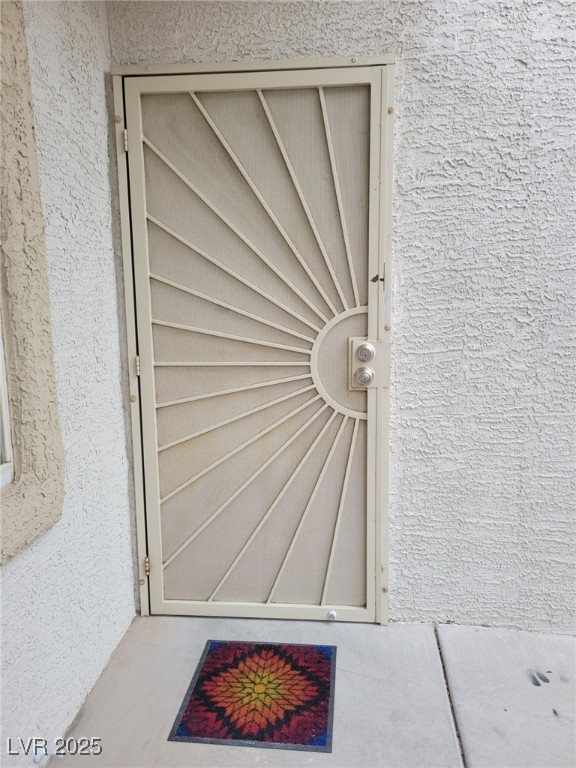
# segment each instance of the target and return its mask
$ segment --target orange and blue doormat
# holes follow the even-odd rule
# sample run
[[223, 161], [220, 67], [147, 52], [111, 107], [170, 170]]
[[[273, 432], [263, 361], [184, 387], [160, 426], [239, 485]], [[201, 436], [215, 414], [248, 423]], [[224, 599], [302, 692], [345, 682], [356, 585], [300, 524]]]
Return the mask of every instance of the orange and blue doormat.
[[207, 644], [168, 739], [176, 741], [331, 752], [335, 673], [336, 647], [331, 646], [242, 642], [224, 642], [210, 640]]

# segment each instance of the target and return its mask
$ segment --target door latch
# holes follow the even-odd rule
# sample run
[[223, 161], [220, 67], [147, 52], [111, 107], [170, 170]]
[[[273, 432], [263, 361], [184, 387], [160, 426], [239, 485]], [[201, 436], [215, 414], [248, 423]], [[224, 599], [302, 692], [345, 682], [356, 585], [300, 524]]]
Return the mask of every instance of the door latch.
[[373, 368], [365, 366], [362, 366], [355, 371], [354, 376], [354, 380], [356, 384], [362, 387], [366, 387], [370, 385], [374, 380], [375, 376], [375, 372]]

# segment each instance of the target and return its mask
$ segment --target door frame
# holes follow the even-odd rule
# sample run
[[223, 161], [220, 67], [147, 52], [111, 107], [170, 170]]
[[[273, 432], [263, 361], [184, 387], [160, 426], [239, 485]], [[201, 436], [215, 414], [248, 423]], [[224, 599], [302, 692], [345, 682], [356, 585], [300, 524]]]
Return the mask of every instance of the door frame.
[[[136, 529], [136, 577], [138, 581], [141, 616], [150, 615], [150, 565], [146, 513], [143, 429], [141, 404], [138, 329], [135, 294], [135, 278], [128, 170], [128, 141], [126, 119], [125, 91], [127, 83], [136, 78], [164, 75], [203, 75], [243, 72], [258, 73], [298, 70], [368, 67], [380, 68], [379, 114], [370, 115], [371, 130], [380, 133], [380, 151], [378, 157], [371, 157], [370, 177], [371, 181], [370, 218], [374, 222], [375, 207], [379, 212], [377, 232], [372, 226], [369, 235], [369, 273], [385, 277], [384, 283], [378, 280], [370, 284], [377, 310], [369, 320], [368, 337], [389, 342], [391, 338], [391, 289], [394, 87], [394, 56], [386, 55], [271, 61], [178, 65], [136, 66], [116, 67], [112, 69], [115, 141], [116, 147], [126, 323], [130, 415], [132, 430], [132, 443]], [[367, 507], [375, 509], [374, 542], [376, 571], [371, 586], [369, 578], [367, 598], [375, 603], [375, 623], [388, 623], [388, 500], [389, 478], [389, 414], [390, 388], [368, 389], [369, 408], [377, 417], [368, 421], [368, 446], [375, 446], [374, 461], [381, 471], [375, 473], [374, 483], [368, 483]], [[267, 610], [268, 618], [274, 618], [274, 613]], [[382, 438], [376, 441], [375, 431]]]

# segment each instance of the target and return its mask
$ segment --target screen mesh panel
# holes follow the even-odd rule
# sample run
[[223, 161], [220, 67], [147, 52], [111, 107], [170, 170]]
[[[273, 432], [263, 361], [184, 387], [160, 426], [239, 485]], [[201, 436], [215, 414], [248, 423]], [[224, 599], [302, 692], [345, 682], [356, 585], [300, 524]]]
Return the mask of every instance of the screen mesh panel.
[[339, 185], [344, 213], [345, 229], [354, 269], [359, 296], [359, 304], [364, 307], [368, 301], [368, 258], [369, 164], [370, 142], [369, 130], [370, 108], [370, 93], [367, 87], [324, 88], [326, 109], [334, 151], [334, 161], [337, 177], [344, 181]]
[[[318, 231], [318, 238], [329, 258], [335, 277], [332, 281], [339, 288], [337, 306], [341, 310], [354, 305], [350, 274], [347, 263], [340, 219], [322, 113], [318, 89], [306, 89], [299, 91], [265, 91], [264, 96], [297, 178], [312, 219], [315, 223]], [[306, 141], [301, 140], [302, 135], [306, 137]]]
[[295, 410], [300, 405], [313, 397], [312, 393], [303, 393], [261, 411], [247, 415], [244, 419], [236, 421], [223, 427], [218, 427], [201, 435], [193, 441], [181, 443], [159, 454], [161, 485], [161, 494], [165, 495], [197, 473], [203, 470], [206, 465], [221, 458], [231, 450], [260, 434], [264, 430]]
[[[297, 251], [301, 256], [330, 300], [338, 304], [338, 295], [330, 278], [330, 274], [286, 163], [279, 144], [258, 94], [257, 93], [201, 94], [199, 98], [240, 164], [244, 169], [267, 207], [272, 213], [273, 219], [269, 216], [270, 223], [285, 234], [285, 239], [292, 245], [291, 252]], [[325, 314], [327, 310], [325, 298], [316, 290], [318, 305]], [[299, 108], [299, 97], [303, 91], [290, 91], [293, 97], [295, 110]], [[316, 132], [323, 129], [318, 123], [315, 127]]]
[[289, 379], [309, 375], [309, 366], [303, 364], [279, 368], [274, 366], [264, 367], [213, 367], [207, 366], [195, 368], [179, 367], [158, 367], [155, 372], [156, 397], [158, 404], [178, 402], [191, 397], [216, 395], [216, 393], [247, 388], [259, 389], [268, 386], [269, 382]]
[[[271, 515], [250, 544], [236, 566], [236, 578], [228, 580], [217, 595], [219, 600], [244, 600], [247, 593], [251, 601], [265, 602], [270, 595], [279, 571], [278, 563], [283, 563], [290, 547], [294, 541], [300, 520], [320, 475], [321, 470], [335, 438], [343, 417], [339, 415], [332, 423], [312, 453], [310, 459], [302, 469], [298, 476], [298, 480], [290, 485]], [[330, 543], [329, 526], [323, 526], [321, 518], [315, 517], [314, 538], [324, 538]], [[305, 588], [305, 602], [310, 602], [312, 585], [309, 570], [305, 562], [297, 558], [297, 567], [309, 572], [308, 577], [304, 576]], [[316, 501], [326, 501], [323, 484], [316, 496]], [[308, 437], [310, 444], [314, 435], [313, 431]], [[301, 541], [301, 536], [297, 537], [296, 546]], [[285, 601], [300, 603], [300, 599]], [[333, 466], [333, 472], [337, 469], [336, 461]], [[258, 562], [258, 568], [254, 568], [254, 562]], [[277, 597], [275, 591], [273, 597], [274, 601]], [[316, 511], [311, 507], [310, 514]], [[289, 562], [295, 562], [290, 557]], [[294, 555], [298, 554], [295, 548]]]
[[[303, 524], [291, 556], [276, 590], [274, 598], [277, 602], [300, 603], [305, 596], [312, 594], [315, 602], [320, 603], [322, 598], [341, 497], [346, 468], [353, 437], [354, 427], [352, 420], [348, 420], [334, 454], [332, 472], [324, 477], [309, 512]], [[363, 517], [362, 497], [356, 498], [347, 495], [347, 501], [353, 503], [350, 509], [343, 508], [342, 515], [352, 515], [356, 527], [363, 533], [362, 519]], [[360, 579], [355, 591], [349, 590], [347, 604], [363, 606], [366, 600], [364, 579]], [[358, 556], [362, 550], [362, 542], [356, 541], [356, 547], [350, 549], [350, 554]], [[360, 575], [365, 568], [365, 561], [361, 559], [353, 565]], [[335, 578], [339, 579], [337, 566]], [[361, 478], [364, 485], [366, 478]], [[330, 583], [335, 579], [333, 574]], [[356, 451], [361, 450], [357, 445]]]
[[311, 377], [307, 377], [268, 386], [264, 390], [252, 388], [238, 392], [176, 404], [171, 407], [159, 409], [157, 415], [158, 441], [159, 447], [209, 428], [220, 422], [240, 418], [246, 411], [260, 408], [267, 409], [269, 404], [281, 399], [291, 400], [295, 393], [305, 390], [310, 391], [313, 386]]
[[[270, 430], [262, 441], [256, 441], [230, 457], [162, 503], [162, 520], [170, 524], [163, 526], [165, 558], [169, 558], [183, 542], [197, 531], [199, 527], [226, 503], [232, 504], [236, 501], [235, 493], [242, 493], [242, 505], [249, 499], [253, 502], [259, 497], [272, 479], [262, 466], [271, 460], [267, 466], [274, 468], [270, 472], [275, 475], [279, 467], [290, 473], [297, 466], [294, 462], [298, 449], [306, 444], [305, 434], [297, 434], [312, 417], [318, 417], [310, 423], [313, 429], [325, 423], [327, 417], [325, 413], [320, 413], [321, 405], [318, 401], [309, 401], [308, 405], [288, 420]], [[254, 475], [252, 482], [246, 484], [246, 480]], [[230, 446], [228, 452], [232, 453], [236, 446]], [[292, 439], [287, 449], [283, 448]]]
[[[208, 599], [255, 530], [291, 478], [300, 458], [320, 432], [327, 415], [321, 415], [314, 424], [293, 443], [290, 451], [274, 462], [266, 477], [262, 474], [221, 513], [168, 567], [165, 572], [167, 595], [175, 598], [184, 596], [178, 589], [183, 582], [181, 576], [193, 568], [199, 575], [198, 581], [199, 599]], [[259, 549], [256, 562], [250, 557], [256, 581], [242, 586], [243, 600], [250, 602], [259, 579], [258, 574], [265, 568], [269, 569], [274, 566], [266, 552]], [[274, 509], [281, 513], [280, 504]], [[188, 598], [191, 585], [187, 584]]]

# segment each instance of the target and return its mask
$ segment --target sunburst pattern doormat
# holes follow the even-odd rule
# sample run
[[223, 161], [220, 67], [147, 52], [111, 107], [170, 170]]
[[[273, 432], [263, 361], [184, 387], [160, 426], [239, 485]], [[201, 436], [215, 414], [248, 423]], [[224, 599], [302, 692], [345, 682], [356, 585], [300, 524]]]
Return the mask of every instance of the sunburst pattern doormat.
[[330, 646], [208, 641], [168, 739], [179, 741], [331, 752], [336, 646]]

